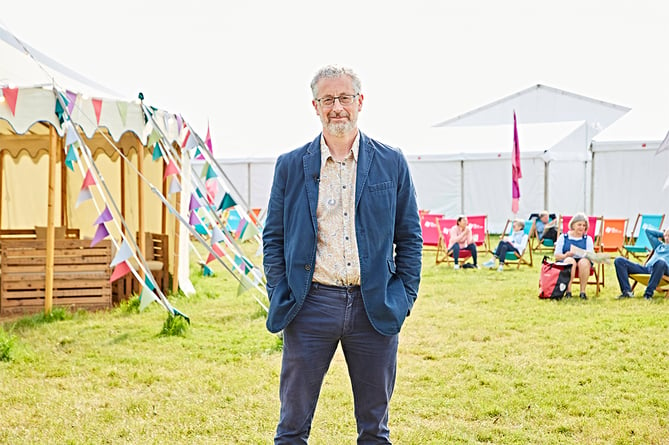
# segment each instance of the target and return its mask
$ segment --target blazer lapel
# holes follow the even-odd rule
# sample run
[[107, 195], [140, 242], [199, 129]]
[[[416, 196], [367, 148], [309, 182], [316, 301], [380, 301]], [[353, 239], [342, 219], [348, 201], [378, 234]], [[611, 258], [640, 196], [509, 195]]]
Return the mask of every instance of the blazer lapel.
[[306, 153], [303, 157], [303, 163], [305, 186], [308, 203], [312, 219], [312, 225], [315, 233], [317, 226], [317, 216], [318, 194], [320, 175], [321, 162], [320, 149], [320, 144], [321, 136], [319, 135], [307, 148]]
[[358, 166], [356, 176], [356, 188], [355, 207], [357, 208], [363, 191], [368, 178], [371, 165], [374, 156], [374, 152], [368, 137], [361, 132], [360, 133], [360, 144], [358, 154]]

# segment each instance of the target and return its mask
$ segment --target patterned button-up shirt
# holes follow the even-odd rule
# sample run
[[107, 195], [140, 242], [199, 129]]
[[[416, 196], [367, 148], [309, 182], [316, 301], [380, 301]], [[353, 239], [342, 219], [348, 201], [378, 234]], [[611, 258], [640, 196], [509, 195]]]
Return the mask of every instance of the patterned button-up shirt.
[[337, 286], [360, 285], [360, 269], [355, 228], [355, 190], [357, 163], [359, 147], [359, 132], [350, 151], [344, 160], [336, 161], [332, 156], [323, 136], [321, 136], [321, 165], [317, 212], [318, 231], [316, 260], [313, 281], [323, 284]]

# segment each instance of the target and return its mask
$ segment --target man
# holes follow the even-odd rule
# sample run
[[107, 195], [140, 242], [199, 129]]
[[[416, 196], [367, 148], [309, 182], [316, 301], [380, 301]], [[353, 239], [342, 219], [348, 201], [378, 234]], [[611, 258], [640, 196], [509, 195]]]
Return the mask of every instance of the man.
[[652, 299], [655, 289], [664, 275], [669, 275], [669, 245], [665, 244], [669, 236], [669, 227], [664, 232], [649, 228], [644, 229], [653, 249], [653, 253], [644, 265], [629, 260], [623, 257], [619, 257], [614, 260], [614, 264], [621, 293], [617, 298], [627, 298], [634, 297], [629, 282], [629, 274], [651, 274], [644, 293], [644, 298], [649, 300]]
[[536, 231], [540, 242], [543, 242], [544, 239], [551, 240], [554, 244], [557, 239], [557, 231], [556, 227], [557, 223], [557, 219], [550, 219], [550, 215], [548, 211], [544, 210], [539, 213], [537, 218], [535, 222]]
[[281, 411], [274, 444], [306, 444], [322, 382], [339, 342], [344, 353], [352, 386], [359, 444], [389, 444], [388, 407], [395, 383], [398, 334], [417, 297], [421, 271], [422, 243], [420, 222], [414, 187], [406, 161], [401, 152], [370, 138], [358, 130], [357, 119], [363, 103], [360, 79], [351, 69], [328, 65], [317, 72], [311, 83], [313, 106], [322, 123], [323, 132], [307, 145], [278, 157], [263, 235], [264, 265], [270, 302], [267, 325], [271, 332], [283, 331], [283, 351], [280, 387]]

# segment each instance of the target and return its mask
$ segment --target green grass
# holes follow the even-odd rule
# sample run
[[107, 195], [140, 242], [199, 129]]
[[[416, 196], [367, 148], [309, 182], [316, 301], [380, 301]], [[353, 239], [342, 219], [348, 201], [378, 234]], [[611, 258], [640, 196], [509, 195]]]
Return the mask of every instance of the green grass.
[[[505, 270], [454, 270], [446, 265], [434, 265], [434, 253], [426, 252], [420, 296], [400, 336], [398, 379], [392, 403], [390, 422], [393, 442], [404, 444], [669, 444], [669, 350], [667, 339], [669, 303], [657, 295], [651, 303], [638, 298], [621, 301], [613, 299], [618, 293], [613, 267], [607, 266], [607, 285], [597, 298], [589, 286], [590, 300], [545, 301], [537, 299], [539, 267]], [[271, 444], [279, 409], [278, 392], [281, 342], [264, 328], [264, 313], [249, 294], [237, 295], [237, 283], [214, 264], [215, 277], [199, 277], [199, 266], [192, 269], [197, 296], [171, 298], [173, 305], [191, 317], [191, 326], [168, 325], [169, 335], [162, 334], [168, 316], [156, 303], [140, 314], [134, 301], [108, 312], [61, 314], [53, 320], [38, 316], [6, 322], [0, 333], [0, 349], [5, 338], [13, 337], [9, 361], [0, 361], [0, 443], [57, 444], [152, 444], [175, 443], [204, 444]], [[347, 444], [356, 443], [350, 386], [342, 353], [338, 352], [325, 382], [312, 429], [313, 444]]]

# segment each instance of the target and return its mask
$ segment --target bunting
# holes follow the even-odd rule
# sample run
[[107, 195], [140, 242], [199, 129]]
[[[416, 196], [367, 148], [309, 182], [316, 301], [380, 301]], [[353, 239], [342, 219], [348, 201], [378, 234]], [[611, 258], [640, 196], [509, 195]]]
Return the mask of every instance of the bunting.
[[68, 114], [71, 116], [78, 97], [77, 93], [67, 90], [66, 91], [66, 96], [68, 100], [67, 102], [67, 106]]
[[15, 115], [15, 111], [17, 102], [17, 98], [19, 89], [15, 88], [3, 87], [2, 89], [3, 95], [11, 111], [12, 115]]
[[127, 274], [131, 271], [130, 265], [125, 261], [124, 261], [120, 263], [114, 268], [114, 269], [110, 278], [110, 282], [113, 282], [121, 278]]
[[101, 99], [93, 98], [91, 101], [93, 105], [96, 117], [96, 121], [99, 126], [100, 123], [101, 109], [102, 105], [102, 101]]
[[90, 247], [94, 246], [102, 240], [108, 237], [109, 233], [104, 223], [98, 225], [96, 232], [91, 242]]
[[225, 210], [236, 205], [236, 203], [232, 197], [226, 192], [221, 201], [221, 202], [218, 207], [218, 210]]

